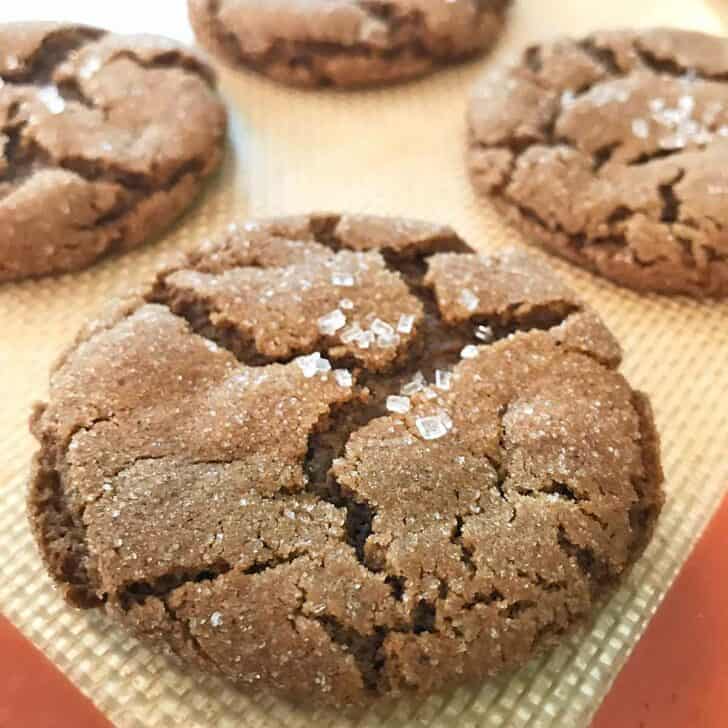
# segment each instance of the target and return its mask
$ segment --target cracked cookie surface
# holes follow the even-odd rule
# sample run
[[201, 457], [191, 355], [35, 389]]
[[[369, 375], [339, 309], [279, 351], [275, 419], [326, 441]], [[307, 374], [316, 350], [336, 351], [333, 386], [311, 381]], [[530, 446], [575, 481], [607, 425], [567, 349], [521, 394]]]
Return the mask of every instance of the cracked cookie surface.
[[213, 71], [197, 52], [160, 37], [114, 35], [92, 27], [49, 23], [0, 24], [0, 278], [0, 282], [81, 269], [107, 253], [129, 249], [160, 233], [192, 202], [203, 181], [221, 162], [226, 122], [224, 107], [215, 92]]
[[637, 290], [718, 298], [728, 297], [728, 175], [725, 162], [728, 157], [728, 40], [695, 32], [657, 29], [653, 30], [600, 32], [581, 40], [566, 39], [528, 48], [514, 66], [493, 73], [476, 89], [469, 108], [469, 165], [473, 185], [518, 227], [549, 250], [614, 281]]
[[521, 663], [583, 622], [620, 580], [648, 542], [662, 502], [658, 443], [648, 402], [617, 373], [621, 350], [603, 323], [554, 276], [515, 250], [479, 257], [450, 228], [404, 220], [324, 214], [232, 226], [223, 240], [205, 243], [161, 269], [152, 283], [87, 326], [53, 368], [49, 402], [37, 408], [30, 427], [39, 442], [29, 494], [30, 520], [48, 570], [73, 605], [99, 607], [147, 641], [167, 646], [185, 662], [244, 684], [341, 704], [372, 697], [433, 690], [450, 683], [477, 679]]
[[428, 0], [313, 0], [303, 3], [298, 0], [188, 0], [190, 19], [199, 42], [231, 64], [249, 66], [278, 81], [301, 86], [357, 86], [398, 81], [422, 75], [448, 63], [471, 56], [493, 45], [501, 32], [511, 0], [451, 0], [447, 3]]

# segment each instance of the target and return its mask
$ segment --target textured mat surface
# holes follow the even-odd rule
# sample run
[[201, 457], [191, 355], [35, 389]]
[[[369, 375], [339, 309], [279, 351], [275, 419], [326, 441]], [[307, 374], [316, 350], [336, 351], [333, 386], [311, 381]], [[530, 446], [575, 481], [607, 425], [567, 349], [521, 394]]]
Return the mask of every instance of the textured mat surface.
[[[118, 726], [325, 726], [585, 726], [728, 486], [728, 367], [728, 306], [635, 295], [531, 250], [533, 254], [550, 263], [601, 313], [626, 349], [623, 370], [633, 384], [651, 395], [662, 437], [668, 501], [653, 544], [623, 587], [599, 614], [593, 627], [515, 674], [419, 702], [404, 702], [353, 716], [299, 710], [268, 697], [241, 693], [219, 680], [188, 675], [112, 626], [102, 615], [77, 612], [65, 606], [51, 586], [36, 555], [24, 517], [24, 490], [33, 443], [25, 425], [32, 401], [45, 397], [49, 363], [106, 298], [143, 279], [165, 253], [215, 235], [234, 218], [325, 209], [400, 214], [450, 223], [477, 248], [490, 251], [507, 243], [525, 244], [471, 193], [464, 166], [464, 112], [468, 90], [484, 68], [530, 41], [562, 32], [581, 33], [603, 26], [668, 24], [722, 32], [718, 3], [643, 1], [636, 19], [634, 1], [561, 0], [557, 13], [543, 0], [519, 1], [508, 34], [494, 56], [407, 86], [356, 94], [298, 92], [275, 86], [253, 75], [221, 71], [221, 89], [231, 109], [231, 144], [223, 173], [209, 185], [197, 206], [162, 240], [75, 276], [0, 287], [0, 439], [0, 554], [0, 609], [56, 663]], [[119, 10], [102, 3], [85, 14], [82, 2], [63, 3], [66, 16], [126, 31], [147, 20], [145, 29], [189, 39], [182, 2], [164, 2], [164, 13], [132, 0]], [[22, 9], [28, 17], [45, 4], [54, 15], [53, 4], [28, 1]], [[4, 8], [0, 20], [12, 19]]]

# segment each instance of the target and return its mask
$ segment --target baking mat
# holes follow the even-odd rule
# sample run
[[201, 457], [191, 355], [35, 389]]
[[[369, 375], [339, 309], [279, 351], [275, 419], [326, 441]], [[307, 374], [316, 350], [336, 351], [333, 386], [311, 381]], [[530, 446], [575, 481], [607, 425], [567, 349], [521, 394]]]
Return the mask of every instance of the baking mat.
[[[296, 91], [279, 87], [248, 73], [221, 72], [221, 90], [231, 109], [231, 145], [223, 171], [209, 186], [197, 206], [161, 241], [75, 276], [0, 287], [0, 609], [56, 663], [120, 727], [179, 725], [195, 727], [352, 726], [514, 726], [585, 726], [728, 486], [728, 306], [636, 295], [556, 261], [533, 249], [533, 254], [551, 263], [602, 315], [626, 349], [623, 370], [633, 385], [650, 394], [662, 436], [668, 498], [654, 541], [626, 584], [599, 613], [593, 627], [515, 674], [420, 701], [406, 701], [348, 718], [328, 711], [304, 711], [267, 696], [239, 692], [221, 680], [189, 675], [137, 643], [99, 614], [70, 610], [53, 590], [36, 555], [24, 516], [24, 491], [33, 444], [25, 425], [32, 401], [45, 397], [49, 364], [105, 299], [142, 280], [166, 252], [218, 234], [231, 219], [321, 209], [390, 213], [450, 223], [475, 247], [488, 251], [508, 243], [524, 243], [472, 194], [463, 164], [466, 94], [484, 67], [530, 41], [561, 32], [581, 34], [601, 26], [678, 24], [718, 33], [723, 30], [720, 5], [687, 0], [558, 0], [519, 0], [509, 30], [494, 56], [410, 85], [376, 91], [349, 93]], [[111, 3], [63, 2], [64, 17], [131, 31], [135, 27], [190, 39], [183, 2], [125, 2], [120, 9]], [[56, 3], [26, 1], [21, 8], [28, 19], [47, 6], [50, 17], [59, 17]], [[18, 18], [19, 10], [1, 9], [0, 21]]]

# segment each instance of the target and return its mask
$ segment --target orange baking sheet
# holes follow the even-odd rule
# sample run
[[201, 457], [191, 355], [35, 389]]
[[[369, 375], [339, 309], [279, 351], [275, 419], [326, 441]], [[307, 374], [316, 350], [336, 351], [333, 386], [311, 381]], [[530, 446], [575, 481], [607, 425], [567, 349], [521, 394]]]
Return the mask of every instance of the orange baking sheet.
[[722, 728], [728, 724], [728, 580], [728, 551], [725, 544], [728, 531], [728, 499], [722, 505], [690, 557], [625, 667], [620, 673], [592, 723], [592, 728]]
[[0, 681], [0, 728], [110, 728], [111, 724], [91, 702], [47, 658], [19, 633], [7, 619], [0, 615], [0, 673], [3, 677]]

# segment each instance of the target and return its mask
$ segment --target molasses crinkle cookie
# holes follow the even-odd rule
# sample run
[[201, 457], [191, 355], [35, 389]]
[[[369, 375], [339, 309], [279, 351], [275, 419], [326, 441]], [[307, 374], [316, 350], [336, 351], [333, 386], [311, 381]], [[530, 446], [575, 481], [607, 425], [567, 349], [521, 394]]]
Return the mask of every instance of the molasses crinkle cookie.
[[190, 204], [205, 178], [220, 164], [226, 123], [225, 111], [215, 92], [213, 72], [197, 53], [166, 39], [147, 36], [118, 36], [91, 27], [48, 23], [0, 24], [0, 282], [81, 269], [108, 252], [130, 249], [162, 231]]
[[475, 92], [469, 111], [469, 165], [475, 187], [526, 233], [551, 251], [619, 283], [641, 291], [721, 297], [728, 294], [728, 40], [695, 32], [661, 30], [600, 32], [581, 40], [562, 40], [528, 48], [514, 66], [488, 76]]
[[597, 603], [614, 589], [649, 541], [662, 501], [658, 441], [649, 404], [617, 371], [620, 348], [597, 316], [554, 276], [515, 250], [477, 256], [450, 228], [404, 220], [315, 214], [234, 227], [221, 242], [207, 244], [159, 272], [154, 283], [86, 327], [52, 370], [49, 400], [32, 417], [32, 430], [39, 442], [29, 494], [30, 521], [47, 568], [71, 604], [101, 608], [144, 640], [166, 647], [195, 668], [293, 697], [315, 696], [336, 704], [433, 688], [483, 677], [522, 663], [589, 619]]
[[511, 0], [392, 0], [385, 2], [366, 0], [188, 0], [190, 18], [199, 42], [232, 64], [249, 66], [281, 82], [305, 86], [354, 86], [392, 82], [422, 75], [440, 66], [470, 56], [493, 45], [502, 30]]

